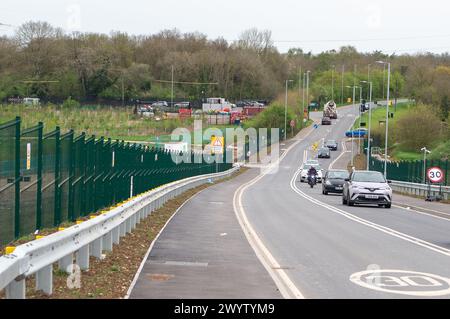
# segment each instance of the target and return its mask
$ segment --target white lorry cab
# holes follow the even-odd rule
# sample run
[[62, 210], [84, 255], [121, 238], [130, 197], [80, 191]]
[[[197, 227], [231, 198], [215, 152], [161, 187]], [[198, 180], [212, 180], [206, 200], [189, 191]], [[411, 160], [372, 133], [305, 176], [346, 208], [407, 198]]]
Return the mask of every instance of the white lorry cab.
[[236, 107], [236, 105], [229, 102], [224, 98], [207, 98], [205, 103], [202, 104], [202, 108], [203, 112], [207, 112], [214, 111], [219, 112], [224, 111], [231, 112], [232, 109]]

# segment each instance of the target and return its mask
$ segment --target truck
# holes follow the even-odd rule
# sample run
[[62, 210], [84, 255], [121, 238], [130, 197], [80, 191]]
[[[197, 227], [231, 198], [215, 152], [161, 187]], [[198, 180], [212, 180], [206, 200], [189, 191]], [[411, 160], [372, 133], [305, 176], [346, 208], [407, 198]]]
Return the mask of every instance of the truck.
[[333, 100], [329, 100], [324, 106], [323, 115], [323, 117], [328, 117], [332, 119], [337, 119], [337, 111], [336, 104]]
[[236, 105], [229, 102], [224, 98], [207, 98], [205, 103], [202, 104], [202, 108], [203, 112], [230, 112], [234, 107], [235, 109]]

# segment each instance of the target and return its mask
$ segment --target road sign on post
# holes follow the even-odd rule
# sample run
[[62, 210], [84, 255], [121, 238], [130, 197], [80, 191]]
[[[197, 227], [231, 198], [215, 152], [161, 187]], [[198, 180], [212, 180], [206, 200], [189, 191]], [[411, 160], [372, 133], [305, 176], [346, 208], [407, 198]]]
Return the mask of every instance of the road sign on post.
[[444, 174], [441, 168], [437, 167], [432, 167], [427, 170], [427, 176], [430, 182], [433, 183], [439, 183], [443, 182], [444, 178]]
[[223, 154], [224, 146], [224, 137], [219, 137], [213, 136], [211, 139], [211, 153], [214, 154]]
[[[438, 201], [442, 199], [442, 183], [444, 180], [444, 175], [445, 175], [443, 171], [440, 167], [432, 167], [427, 170], [428, 186], [428, 193], [426, 199], [426, 201], [432, 201], [436, 200]], [[436, 183], [440, 183], [440, 187], [439, 194], [438, 196], [431, 196], [431, 184], [438, 184]]]

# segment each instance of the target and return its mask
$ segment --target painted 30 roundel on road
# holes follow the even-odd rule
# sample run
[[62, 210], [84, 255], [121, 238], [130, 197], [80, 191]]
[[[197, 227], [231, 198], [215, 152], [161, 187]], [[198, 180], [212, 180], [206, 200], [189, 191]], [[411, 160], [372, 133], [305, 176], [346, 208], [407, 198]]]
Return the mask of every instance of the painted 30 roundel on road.
[[355, 273], [350, 276], [350, 281], [360, 286], [370, 289], [382, 292], [407, 295], [411, 296], [428, 297], [432, 297], [450, 295], [450, 278], [428, 273], [402, 270], [380, 269], [375, 270], [368, 270]]

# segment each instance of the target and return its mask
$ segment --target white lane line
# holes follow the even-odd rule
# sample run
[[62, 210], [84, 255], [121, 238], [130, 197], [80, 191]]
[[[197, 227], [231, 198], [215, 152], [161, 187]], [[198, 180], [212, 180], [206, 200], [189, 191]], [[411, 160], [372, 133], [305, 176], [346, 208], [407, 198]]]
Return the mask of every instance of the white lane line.
[[[246, 189], [255, 184], [268, 174], [267, 173], [261, 172], [260, 174], [250, 181], [240, 186], [234, 194], [233, 201], [233, 206], [235, 214], [242, 229], [250, 245], [258, 258], [269, 274], [280, 291], [281, 295], [286, 299], [304, 299], [304, 296], [281, 267], [275, 258], [263, 243], [249, 221], [242, 203], [242, 197]], [[278, 165], [295, 146], [313, 132], [311, 129], [301, 140], [298, 140], [291, 145], [273, 165]], [[303, 157], [307, 156], [306, 150], [304, 150]], [[266, 170], [268, 173], [270, 170]]]
[[[450, 216], [450, 214], [445, 212], [435, 210], [423, 207], [411, 205], [405, 203], [401, 203], [401, 204], [406, 205], [413, 208], [417, 209], [421, 209], [436, 213], [448, 216]], [[402, 206], [397, 206], [400, 207]], [[401, 207], [404, 208], [406, 207]]]
[[[405, 210], [408, 212], [411, 212], [423, 215], [429, 216], [435, 218], [444, 220], [450, 222], [450, 218], [448, 218], [440, 216], [436, 216], [436, 215], [424, 212], [413, 209], [409, 209], [403, 206], [396, 205], [392, 205], [392, 206], [400, 209]], [[440, 214], [442, 214], [449, 215], [441, 212], [440, 212], [438, 213]], [[413, 207], [412, 205], [411, 207]]]
[[329, 169], [332, 169], [336, 162], [345, 154], [350, 152], [352, 151], [347, 151], [346, 146], [346, 144], [344, 140], [342, 143], [341, 141], [342, 148], [343, 150], [339, 156], [331, 163], [330, 162]]
[[[135, 275], [131, 284], [130, 285], [126, 295], [123, 299], [129, 299], [130, 296], [139, 278], [143, 268], [148, 258], [148, 257], [157, 241], [162, 233], [170, 222], [181, 209], [191, 200], [195, 197], [199, 195], [208, 188], [207, 188], [198, 192], [186, 200], [172, 215], [167, 221], [163, 227], [159, 232], [152, 242], [141, 263]], [[147, 216], [150, 217], [152, 213], [151, 213]]]
[[243, 231], [247, 239], [258, 258], [274, 281], [284, 299], [305, 299], [304, 295], [298, 289], [267, 248], [257, 234], [249, 222], [242, 204], [242, 195], [245, 190], [259, 181], [265, 175], [260, 175], [248, 183], [240, 186], [236, 192], [233, 199], [233, 205], [236, 216]]
[[408, 235], [387, 227], [374, 223], [347, 212], [325, 203], [310, 196], [300, 190], [295, 183], [296, 180], [301, 170], [298, 170], [293, 176], [291, 180], [291, 189], [304, 198], [315, 204], [327, 209], [331, 211], [339, 214], [349, 219], [382, 232], [395, 237], [409, 242], [414, 244], [431, 250], [450, 257], [450, 250], [415, 237]]

